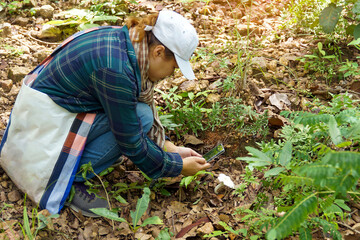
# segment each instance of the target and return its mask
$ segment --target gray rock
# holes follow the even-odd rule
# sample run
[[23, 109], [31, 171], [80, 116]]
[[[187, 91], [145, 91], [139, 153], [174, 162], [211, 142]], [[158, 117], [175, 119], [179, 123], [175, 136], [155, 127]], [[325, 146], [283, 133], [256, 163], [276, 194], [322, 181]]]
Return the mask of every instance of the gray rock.
[[54, 13], [54, 8], [52, 6], [48, 5], [43, 5], [45, 6], [40, 7], [39, 11], [37, 13], [44, 18], [51, 19], [53, 17]]
[[61, 33], [62, 33], [60, 29], [55, 26], [46, 24], [47, 25], [43, 25], [43, 27], [41, 31], [37, 35], [38, 38], [41, 39], [48, 39], [52, 40], [57, 41], [61, 38]]
[[26, 26], [28, 24], [29, 20], [28, 18], [24, 18], [24, 17], [19, 16], [15, 19], [14, 23], [21, 26]]
[[5, 81], [1, 81], [1, 87], [4, 91], [5, 92], [10, 92], [10, 91], [13, 86], [13, 81], [11, 80], [3, 80]]
[[37, 57], [38, 63], [39, 63], [43, 61], [49, 54], [49, 53], [45, 51], [47, 50], [42, 49], [44, 50], [40, 50], [34, 53], [33, 55], [36, 59]]
[[3, 23], [5, 24], [1, 24], [0, 27], [0, 36], [3, 37], [7, 37], [11, 36], [12, 31], [11, 30], [11, 24], [9, 23]]
[[213, 103], [220, 101], [221, 97], [219, 94], [211, 93], [207, 96], [206, 102]]
[[30, 71], [31, 70], [25, 67], [14, 67], [10, 69], [8, 73], [8, 78], [14, 81], [14, 82], [18, 82], [22, 80]]
[[267, 71], [267, 62], [265, 58], [263, 57], [255, 57], [251, 59], [251, 64], [253, 68], [254, 69], [259, 70], [264, 72]]

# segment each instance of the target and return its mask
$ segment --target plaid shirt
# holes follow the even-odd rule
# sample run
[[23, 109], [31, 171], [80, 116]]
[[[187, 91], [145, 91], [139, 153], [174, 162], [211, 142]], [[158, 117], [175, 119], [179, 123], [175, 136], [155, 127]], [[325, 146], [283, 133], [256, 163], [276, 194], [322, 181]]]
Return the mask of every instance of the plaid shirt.
[[86, 33], [75, 38], [56, 53], [51, 61], [41, 72], [37, 77], [32, 87], [47, 94], [55, 102], [69, 111], [75, 113], [104, 111], [109, 119], [109, 123], [123, 154], [128, 157], [146, 174], [152, 178], [179, 176], [182, 169], [182, 160], [179, 154], [165, 152], [143, 133], [141, 124], [136, 112], [136, 107], [141, 89], [141, 76], [140, 71], [127, 27], [117, 28], [105, 27], [98, 30]]

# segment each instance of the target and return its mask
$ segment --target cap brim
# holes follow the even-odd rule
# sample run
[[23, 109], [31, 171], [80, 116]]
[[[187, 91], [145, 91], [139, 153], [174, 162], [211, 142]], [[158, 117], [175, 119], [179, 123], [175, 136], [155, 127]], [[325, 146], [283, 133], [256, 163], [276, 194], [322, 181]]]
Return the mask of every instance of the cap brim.
[[196, 79], [196, 78], [192, 69], [191, 65], [189, 61], [184, 60], [175, 54], [174, 53], [176, 61], [181, 71], [185, 78], [192, 80]]

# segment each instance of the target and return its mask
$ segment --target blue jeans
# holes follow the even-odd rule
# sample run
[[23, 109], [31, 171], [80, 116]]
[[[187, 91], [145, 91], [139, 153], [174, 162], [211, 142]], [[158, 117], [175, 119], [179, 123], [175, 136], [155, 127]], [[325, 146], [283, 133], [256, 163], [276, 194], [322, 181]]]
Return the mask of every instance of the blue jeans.
[[[90, 130], [80, 162], [79, 166], [92, 162], [91, 163], [95, 173], [97, 174], [111, 166], [122, 154], [114, 136], [114, 135], [110, 129], [108, 119], [105, 113], [98, 113], [95, 118], [94, 122]], [[149, 132], [153, 124], [153, 114], [151, 108], [147, 104], [138, 102], [136, 109], [137, 114], [140, 119], [143, 128], [143, 132], [146, 134]], [[74, 181], [79, 182], [84, 181], [83, 177], [81, 176], [80, 167], [77, 172], [80, 173], [76, 175]], [[88, 174], [87, 177], [92, 178], [95, 174]]]

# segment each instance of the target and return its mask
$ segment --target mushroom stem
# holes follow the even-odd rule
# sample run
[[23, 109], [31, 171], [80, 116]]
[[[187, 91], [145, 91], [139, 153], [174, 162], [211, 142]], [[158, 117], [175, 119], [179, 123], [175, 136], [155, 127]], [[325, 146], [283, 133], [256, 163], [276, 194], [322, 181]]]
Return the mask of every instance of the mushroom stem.
[[218, 194], [225, 186], [223, 182], [220, 182], [214, 189], [215, 194]]

